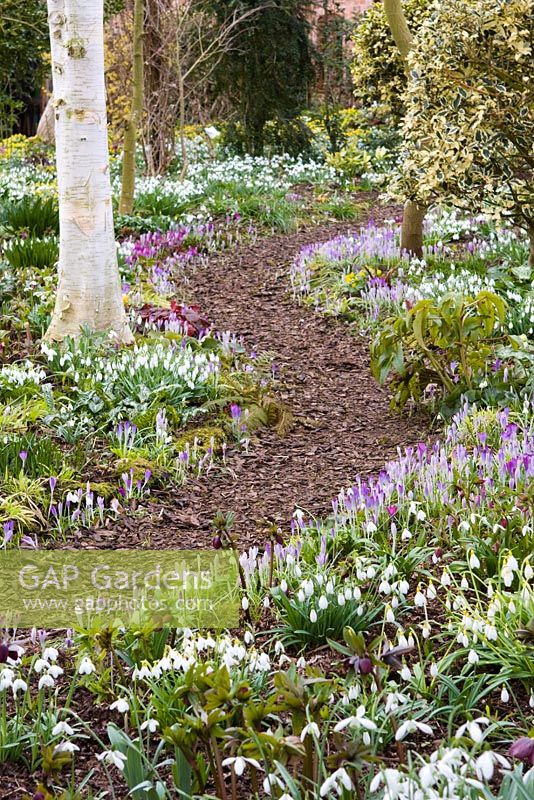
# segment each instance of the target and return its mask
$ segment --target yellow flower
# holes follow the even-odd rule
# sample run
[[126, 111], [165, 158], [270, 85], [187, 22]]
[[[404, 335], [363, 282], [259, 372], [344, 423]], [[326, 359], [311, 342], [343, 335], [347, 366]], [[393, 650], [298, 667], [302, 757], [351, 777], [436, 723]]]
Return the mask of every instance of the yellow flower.
[[363, 268], [362, 270], [360, 270], [359, 275], [360, 277], [364, 277], [366, 276], [366, 272]]
[[349, 285], [354, 283], [356, 279], [356, 276], [354, 272], [351, 272], [346, 275], [344, 279], [345, 283], [349, 284]]

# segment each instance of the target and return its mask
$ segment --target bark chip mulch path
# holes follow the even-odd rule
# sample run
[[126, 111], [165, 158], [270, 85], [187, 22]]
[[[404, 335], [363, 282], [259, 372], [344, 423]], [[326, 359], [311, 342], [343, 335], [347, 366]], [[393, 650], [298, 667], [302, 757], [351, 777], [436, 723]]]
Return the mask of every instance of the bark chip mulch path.
[[235, 513], [234, 531], [242, 548], [251, 544], [264, 545], [269, 524], [275, 522], [286, 530], [296, 505], [315, 516], [329, 514], [332, 500], [341, 487], [350, 485], [356, 475], [375, 472], [402, 447], [428, 437], [427, 423], [422, 416], [394, 415], [389, 409], [387, 392], [378, 386], [369, 372], [368, 342], [340, 321], [323, 317], [307, 307], [299, 306], [289, 294], [288, 265], [303, 246], [360, 227], [337, 222], [264, 238], [216, 256], [195, 272], [188, 290], [190, 302], [198, 303], [220, 331], [230, 330], [243, 338], [248, 349], [273, 352], [281, 383], [279, 396], [297, 418], [291, 431], [282, 438], [272, 429], [260, 429], [247, 454], [238, 448], [231, 448], [229, 463], [234, 475], [209, 474], [208, 478], [189, 482], [154, 512], [121, 531], [120, 522], [113, 533], [115, 547], [131, 547], [144, 541], [152, 547], [200, 547], [209, 545], [212, 535], [211, 522], [218, 510]]

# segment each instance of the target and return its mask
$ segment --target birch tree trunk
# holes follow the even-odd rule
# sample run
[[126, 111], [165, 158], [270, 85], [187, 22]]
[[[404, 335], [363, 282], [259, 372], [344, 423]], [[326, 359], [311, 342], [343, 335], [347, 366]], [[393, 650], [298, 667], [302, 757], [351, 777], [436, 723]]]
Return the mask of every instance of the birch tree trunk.
[[131, 342], [133, 337], [129, 329], [123, 304], [114, 234], [112, 200], [109, 166], [104, 68], [103, 23], [103, 0], [47, 0], [51, 43], [56, 140], [56, 154], [60, 225], [60, 248], [56, 304], [46, 339], [60, 341], [67, 336], [79, 336], [83, 326], [96, 331], [109, 331], [121, 342]]

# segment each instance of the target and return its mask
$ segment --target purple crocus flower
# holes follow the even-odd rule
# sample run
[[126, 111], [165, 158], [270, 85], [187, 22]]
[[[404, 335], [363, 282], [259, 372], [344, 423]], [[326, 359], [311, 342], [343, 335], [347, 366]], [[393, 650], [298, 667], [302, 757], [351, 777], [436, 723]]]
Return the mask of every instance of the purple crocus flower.
[[11, 520], [4, 523], [3, 527], [4, 537], [4, 545], [8, 543], [12, 539], [14, 531], [14, 521]]
[[20, 451], [19, 454], [19, 458], [21, 459], [22, 463], [23, 467], [24, 466], [27, 459], [28, 455], [27, 451]]
[[509, 749], [509, 755], [513, 757], [528, 763], [530, 766], [534, 766], [534, 739], [529, 737], [521, 737], [513, 742]]
[[239, 421], [241, 418], [242, 414], [242, 410], [239, 405], [235, 404], [231, 404], [230, 409], [231, 416], [234, 421]]

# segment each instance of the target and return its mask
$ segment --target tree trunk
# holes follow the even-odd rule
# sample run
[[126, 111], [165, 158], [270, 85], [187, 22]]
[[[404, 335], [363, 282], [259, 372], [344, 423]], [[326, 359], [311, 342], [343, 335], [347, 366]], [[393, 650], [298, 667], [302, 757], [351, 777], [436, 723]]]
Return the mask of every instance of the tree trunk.
[[56, 153], [60, 225], [60, 246], [56, 303], [51, 323], [46, 335], [46, 339], [60, 341], [69, 336], [79, 336], [82, 328], [112, 332], [122, 343], [134, 340], [129, 328], [123, 304], [114, 233], [112, 201], [109, 167], [104, 69], [103, 24], [103, 0], [47, 0], [51, 43], [56, 137]]
[[136, 163], [136, 149], [137, 135], [143, 115], [144, 95], [143, 33], [144, 27], [144, 0], [135, 0], [134, 9], [133, 50], [133, 82], [131, 111], [124, 137], [121, 194], [119, 208], [120, 214], [132, 214], [134, 203]]
[[[422, 208], [408, 199], [405, 204], [401, 232], [401, 252], [405, 252], [418, 258], [422, 258], [423, 246], [423, 223], [426, 209]], [[413, 38], [405, 17], [402, 0], [383, 0], [384, 10], [392, 36], [403, 61], [405, 70], [408, 75], [408, 64], [407, 60], [413, 43]]]
[[185, 90], [182, 64], [181, 45], [178, 37], [176, 54], [177, 64], [177, 75], [179, 98], [179, 130], [180, 144], [182, 163], [180, 173], [180, 179], [184, 180], [188, 171], [189, 164], [185, 132]]
[[529, 266], [534, 270], [534, 222], [531, 222], [528, 229], [529, 240], [530, 244], [529, 251]]
[[403, 218], [402, 222], [400, 247], [402, 253], [407, 253], [421, 259], [423, 255], [423, 225], [426, 209], [418, 205], [411, 200], [407, 200], [404, 206]]
[[47, 144], [55, 145], [55, 111], [53, 103], [53, 97], [50, 97], [42, 114], [39, 122], [36, 135]]
[[393, 39], [405, 64], [412, 45], [413, 38], [408, 26], [404, 13], [402, 4], [402, 0], [383, 0], [385, 13]]

